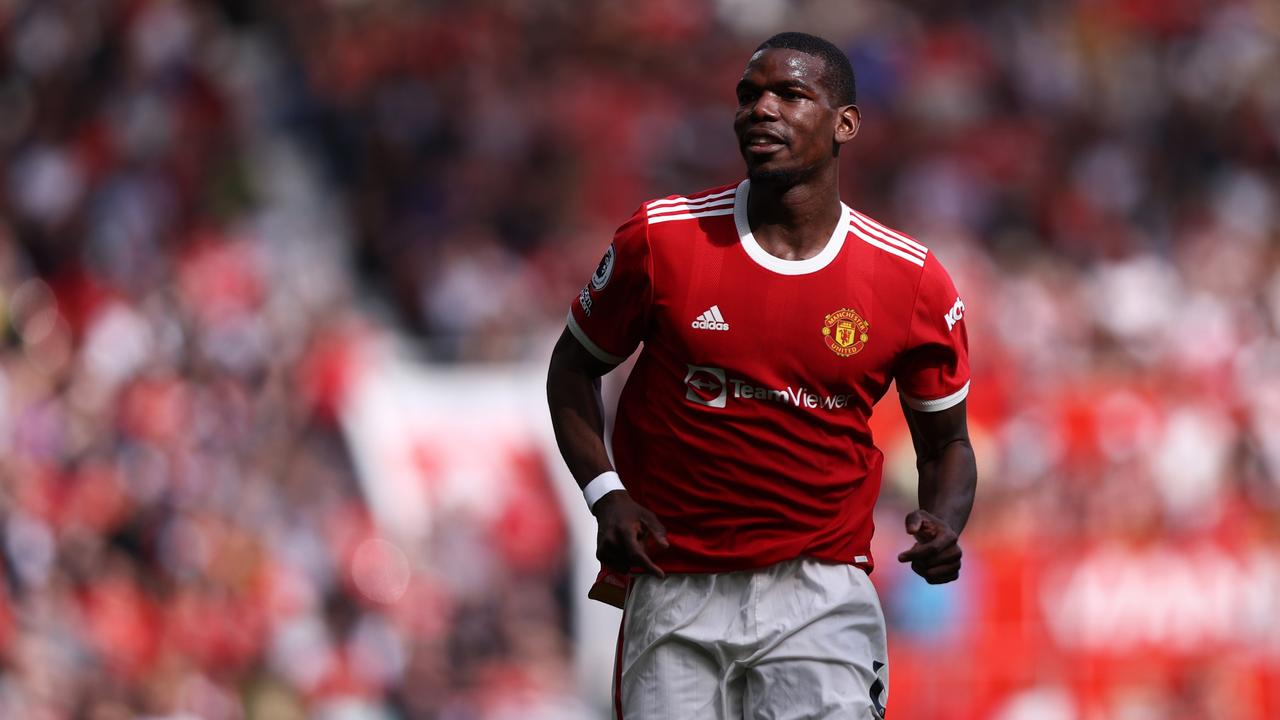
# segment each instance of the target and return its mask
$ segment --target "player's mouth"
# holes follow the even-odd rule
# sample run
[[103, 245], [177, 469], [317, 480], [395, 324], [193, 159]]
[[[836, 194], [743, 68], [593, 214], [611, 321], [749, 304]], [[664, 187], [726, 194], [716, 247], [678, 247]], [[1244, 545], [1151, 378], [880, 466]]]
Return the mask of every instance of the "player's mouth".
[[743, 146], [746, 151], [755, 154], [770, 154], [782, 149], [785, 145], [784, 139], [768, 130], [748, 130], [743, 137]]

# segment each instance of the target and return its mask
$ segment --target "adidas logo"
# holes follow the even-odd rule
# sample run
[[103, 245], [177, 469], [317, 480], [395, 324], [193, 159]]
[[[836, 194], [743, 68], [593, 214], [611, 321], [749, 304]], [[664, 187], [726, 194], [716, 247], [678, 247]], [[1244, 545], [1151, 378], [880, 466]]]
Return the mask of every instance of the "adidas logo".
[[729, 324], [725, 321], [717, 305], [713, 305], [711, 308], [703, 313], [691, 323], [691, 327], [695, 329], [700, 329], [722, 331], [728, 331], [730, 328]]

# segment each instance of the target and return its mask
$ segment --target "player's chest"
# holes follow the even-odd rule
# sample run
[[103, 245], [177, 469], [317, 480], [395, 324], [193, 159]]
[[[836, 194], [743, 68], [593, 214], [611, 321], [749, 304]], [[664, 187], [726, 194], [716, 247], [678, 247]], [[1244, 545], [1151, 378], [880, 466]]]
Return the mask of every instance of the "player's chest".
[[825, 382], [842, 383], [868, 374], [883, 375], [904, 343], [908, 317], [891, 288], [877, 287], [874, 279], [841, 267], [810, 275], [788, 276], [750, 268], [738, 269], [727, 267], [716, 273], [688, 273], [659, 288], [655, 297], [654, 334], [676, 357], [690, 363], [729, 367], [758, 362], [781, 368], [791, 368]]

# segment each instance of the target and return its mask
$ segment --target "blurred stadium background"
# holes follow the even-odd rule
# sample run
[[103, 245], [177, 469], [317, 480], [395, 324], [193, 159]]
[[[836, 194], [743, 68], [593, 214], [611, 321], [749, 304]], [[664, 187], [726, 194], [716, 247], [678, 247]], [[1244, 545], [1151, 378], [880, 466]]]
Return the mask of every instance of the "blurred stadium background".
[[927, 242], [951, 269], [968, 307], [975, 370], [969, 409], [982, 477], [960, 584], [931, 589], [895, 565], [902, 516], [913, 503], [913, 459], [892, 398], [875, 420], [891, 466], [878, 516], [877, 573], [892, 638], [891, 716], [896, 720], [1259, 720], [1280, 718], [1280, 6], [1268, 0], [701, 1], [7, 0], [0, 2], [0, 317], [0, 718], [603, 718], [617, 611], [583, 602], [594, 528], [551, 446], [541, 388], [545, 360], [566, 311], [618, 223], [644, 199], [734, 181], [742, 172], [730, 131], [733, 85], [752, 47], [777, 29], [811, 30], [837, 41], [854, 60], [865, 124], [844, 162], [845, 201]]

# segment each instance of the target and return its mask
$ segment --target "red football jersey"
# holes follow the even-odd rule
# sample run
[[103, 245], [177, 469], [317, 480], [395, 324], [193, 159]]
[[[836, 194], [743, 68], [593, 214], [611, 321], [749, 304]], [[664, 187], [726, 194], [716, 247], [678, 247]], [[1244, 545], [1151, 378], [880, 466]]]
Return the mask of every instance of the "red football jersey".
[[871, 568], [872, 511], [881, 485], [882, 453], [874, 446], [868, 422], [874, 406], [894, 380], [910, 406], [925, 411], [949, 408], [966, 398], [969, 380], [964, 307], [945, 269], [924, 246], [842, 204], [842, 217], [824, 249], [807, 260], [787, 261], [768, 254], [753, 238], [745, 215], [749, 182], [645, 203], [617, 232], [605, 256], [568, 314], [569, 331], [598, 359], [619, 364], [643, 342], [643, 349], [621, 395], [611, 444], [617, 471], [632, 497], [660, 517], [672, 547], [652, 557], [667, 572], [720, 572], [761, 567], [801, 555]]

